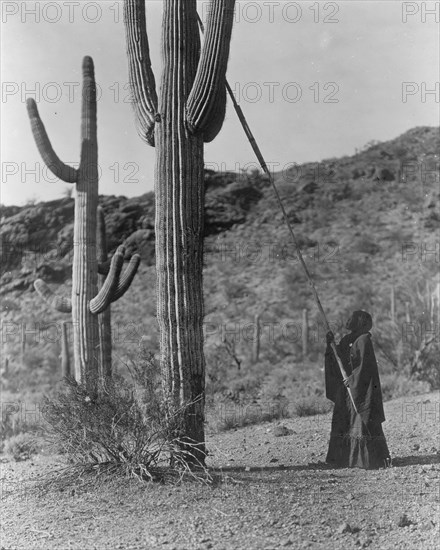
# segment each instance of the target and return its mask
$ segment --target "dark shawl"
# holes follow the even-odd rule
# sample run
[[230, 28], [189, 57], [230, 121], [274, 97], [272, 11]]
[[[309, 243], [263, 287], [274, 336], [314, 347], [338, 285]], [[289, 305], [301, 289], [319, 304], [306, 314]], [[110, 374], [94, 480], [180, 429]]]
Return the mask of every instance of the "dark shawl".
[[[353, 332], [342, 338], [337, 348], [338, 353], [348, 377], [350, 389], [357, 409], [366, 425], [370, 422], [381, 423], [385, 420], [378, 369], [370, 334], [369, 332], [360, 334]], [[341, 373], [331, 348], [327, 346], [325, 357], [325, 371], [326, 395], [331, 401], [336, 402], [338, 394], [343, 386]]]

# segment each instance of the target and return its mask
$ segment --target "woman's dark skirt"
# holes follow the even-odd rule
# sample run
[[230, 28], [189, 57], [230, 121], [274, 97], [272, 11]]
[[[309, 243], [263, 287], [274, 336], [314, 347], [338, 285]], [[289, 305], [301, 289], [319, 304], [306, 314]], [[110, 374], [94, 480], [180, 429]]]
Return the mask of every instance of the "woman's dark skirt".
[[381, 422], [375, 421], [369, 421], [367, 427], [363, 422], [360, 415], [355, 412], [345, 387], [338, 396], [333, 413], [331, 435], [326, 462], [336, 467], [351, 468], [375, 469], [389, 466], [391, 461], [385, 437], [382, 429]]

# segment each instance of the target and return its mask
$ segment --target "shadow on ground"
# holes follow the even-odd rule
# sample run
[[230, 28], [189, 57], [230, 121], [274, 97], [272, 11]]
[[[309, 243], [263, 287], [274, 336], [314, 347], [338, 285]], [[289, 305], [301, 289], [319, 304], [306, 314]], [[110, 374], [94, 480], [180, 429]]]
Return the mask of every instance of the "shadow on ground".
[[[210, 468], [208, 469], [212, 474], [233, 473], [272, 472], [278, 472], [283, 471], [290, 472], [325, 470], [341, 470], [347, 468], [337, 468], [331, 465], [321, 462], [312, 463], [288, 466], [282, 465], [255, 467], [234, 466]], [[392, 463], [392, 467], [401, 467], [419, 465], [440, 464], [440, 454], [432, 454], [430, 455], [420, 455], [400, 457], [393, 458]]]
[[392, 467], [401, 467], [417, 465], [421, 465], [436, 464], [440, 463], [440, 454], [432, 454], [430, 455], [418, 455], [413, 456], [397, 457], [393, 458]]

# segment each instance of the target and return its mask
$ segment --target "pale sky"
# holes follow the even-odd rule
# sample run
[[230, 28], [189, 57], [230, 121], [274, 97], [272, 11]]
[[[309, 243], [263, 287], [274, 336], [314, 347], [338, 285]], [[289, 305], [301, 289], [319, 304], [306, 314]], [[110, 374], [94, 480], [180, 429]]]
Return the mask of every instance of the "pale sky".
[[[292, 162], [314, 161], [351, 154], [371, 140], [389, 140], [416, 126], [437, 126], [439, 122], [439, 97], [432, 93], [439, 79], [439, 2], [364, 1], [328, 2], [268, 1], [238, 1], [227, 77], [268, 162], [280, 169]], [[102, 93], [98, 103], [98, 143], [101, 174], [99, 194], [136, 196], [153, 189], [155, 151], [138, 138], [126, 87], [128, 76], [121, 1], [2, 1], [2, 172], [1, 203], [6, 204], [23, 204], [30, 200], [49, 200], [62, 197], [69, 184], [58, 181], [45, 169], [33, 140], [25, 106], [26, 97], [34, 97], [54, 148], [64, 162], [79, 162], [82, 56], [91, 55], [94, 59], [97, 82]], [[207, 167], [234, 171], [256, 161], [229, 102], [224, 128], [217, 139], [204, 149]], [[147, 2], [147, 24], [156, 82], [160, 82], [160, 36], [162, 0]], [[199, 10], [205, 20], [207, 2], [199, 2]], [[408, 92], [403, 99], [402, 88]]]

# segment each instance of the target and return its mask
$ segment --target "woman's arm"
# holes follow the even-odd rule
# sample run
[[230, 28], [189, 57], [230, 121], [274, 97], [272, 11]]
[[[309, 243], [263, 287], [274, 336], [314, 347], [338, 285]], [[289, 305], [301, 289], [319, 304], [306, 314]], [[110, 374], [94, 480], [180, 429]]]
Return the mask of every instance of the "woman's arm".
[[[334, 340], [334, 335], [330, 330], [326, 335], [327, 346], [325, 353], [325, 374], [326, 396], [331, 401], [335, 402], [337, 393], [340, 387], [342, 378], [337, 363], [331, 344]], [[338, 346], [336, 346], [336, 347], [339, 354]]]

